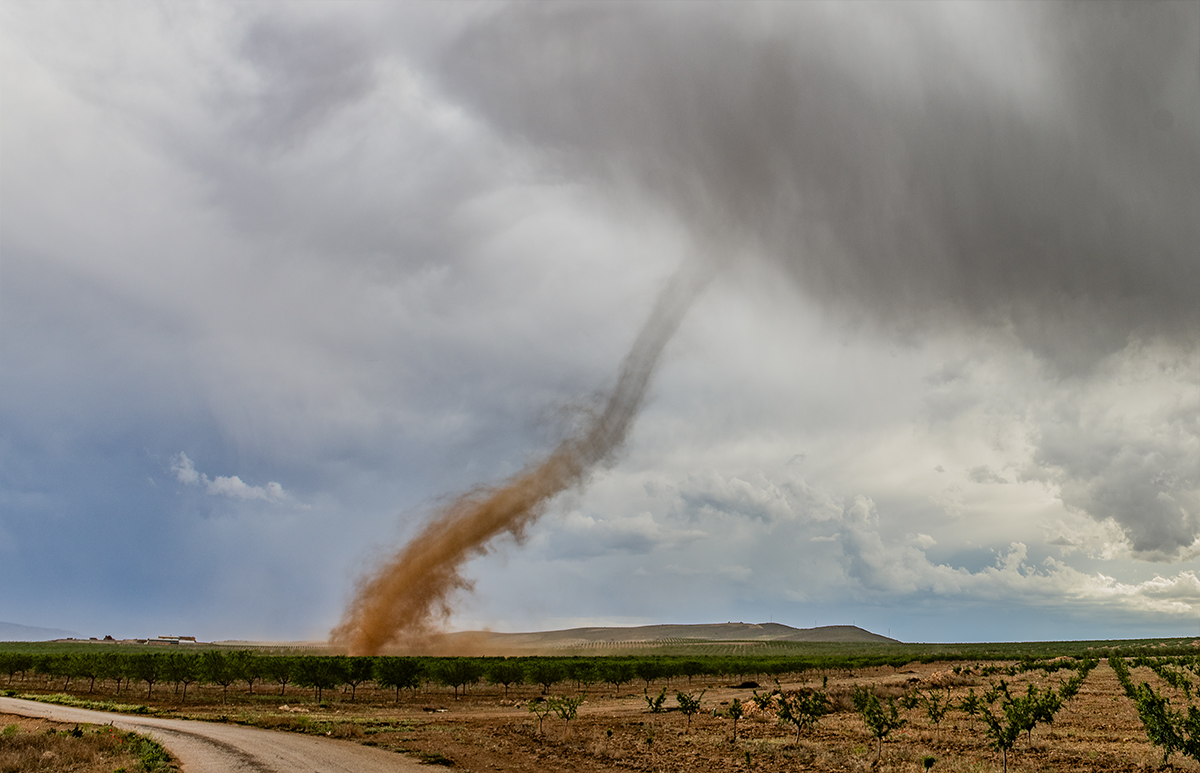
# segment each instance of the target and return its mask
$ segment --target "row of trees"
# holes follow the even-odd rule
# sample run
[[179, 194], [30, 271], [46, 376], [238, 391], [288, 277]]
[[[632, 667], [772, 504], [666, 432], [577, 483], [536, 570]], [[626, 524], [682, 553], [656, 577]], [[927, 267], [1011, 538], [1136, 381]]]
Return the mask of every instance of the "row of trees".
[[319, 701], [326, 690], [347, 687], [353, 700], [358, 687], [366, 682], [395, 691], [397, 700], [401, 689], [416, 688], [430, 681], [453, 689], [456, 698], [469, 687], [484, 681], [502, 687], [506, 696], [510, 688], [524, 684], [537, 685], [544, 696], [559, 684], [572, 684], [578, 691], [593, 685], [611, 685], [618, 694], [623, 686], [642, 682], [647, 689], [653, 682], [709, 677], [777, 676], [814, 670], [850, 670], [874, 664], [880, 658], [786, 658], [570, 657], [480, 658], [300, 656], [266, 654], [248, 650], [207, 650], [196, 652], [177, 651], [152, 653], [88, 653], [33, 655], [0, 651], [0, 671], [10, 682], [31, 672], [47, 681], [62, 679], [61, 689], [68, 690], [72, 683], [86, 682], [89, 694], [100, 684], [114, 683], [116, 695], [140, 682], [150, 698], [157, 684], [169, 683], [184, 700], [191, 684], [220, 686], [226, 698], [230, 687], [242, 683], [251, 694], [258, 683], [273, 682], [285, 695], [289, 683], [311, 688]]
[[87, 653], [33, 656], [24, 654], [0, 653], [0, 673], [7, 674], [9, 686], [19, 673], [24, 681], [30, 672], [46, 681], [63, 680], [61, 689], [69, 690], [72, 683], [87, 682], [87, 693], [94, 693], [98, 683], [113, 682], [117, 696], [137, 683], [145, 686], [147, 698], [152, 698], [155, 686], [165, 683], [173, 685], [177, 695], [186, 700], [188, 689], [193, 685], [220, 686], [224, 702], [231, 686], [244, 682], [249, 693], [253, 694], [255, 684], [270, 681], [280, 686], [280, 694], [285, 694], [289, 683], [313, 688], [319, 701], [323, 690], [344, 686], [350, 686], [352, 697], [357, 687], [365, 681], [392, 678], [399, 670], [393, 664], [378, 663], [373, 659], [309, 656], [263, 656], [248, 650], [207, 650], [199, 652], [142, 653]]
[[708, 659], [599, 657], [466, 658], [301, 656], [263, 654], [249, 650], [207, 650], [196, 652], [124, 653], [85, 653], [38, 655], [0, 652], [0, 674], [5, 674], [10, 685], [19, 674], [23, 681], [30, 672], [48, 682], [61, 679], [61, 690], [86, 681], [89, 694], [100, 684], [114, 683], [116, 695], [138, 683], [145, 687], [147, 698], [152, 697], [156, 686], [167, 682], [185, 701], [191, 685], [221, 686], [224, 700], [231, 686], [243, 684], [251, 695], [257, 683], [272, 682], [285, 694], [289, 684], [312, 688], [318, 701], [328, 689], [347, 687], [353, 700], [360, 685], [369, 681], [381, 688], [395, 690], [397, 701], [400, 689], [417, 688], [430, 681], [453, 689], [456, 698], [469, 687], [484, 681], [502, 687], [506, 696], [511, 687], [527, 684], [537, 685], [545, 695], [557, 685], [568, 683], [579, 689], [598, 684], [611, 685], [618, 694], [623, 686], [643, 681], [647, 688], [655, 681], [710, 676], [782, 675], [816, 668], [813, 660], [797, 659], [712, 658]]
[[1194, 690], [1192, 679], [1187, 672], [1200, 677], [1200, 657], [1195, 656], [1177, 657], [1148, 657], [1141, 655], [1134, 659], [1133, 666], [1150, 668], [1166, 683], [1183, 692], [1185, 699], [1190, 700]]
[[[1169, 684], [1183, 692], [1188, 706], [1176, 708], [1168, 697], [1155, 689], [1147, 682], [1135, 684], [1128, 664], [1121, 656], [1111, 656], [1109, 661], [1126, 696], [1134, 703], [1150, 743], [1163, 749], [1165, 766], [1172, 753], [1178, 752], [1200, 762], [1200, 709], [1189, 703], [1193, 687], [1187, 676], [1172, 668], [1169, 661], [1139, 658], [1134, 665], [1149, 667]], [[1194, 666], [1197, 662], [1192, 658], [1184, 667]]]

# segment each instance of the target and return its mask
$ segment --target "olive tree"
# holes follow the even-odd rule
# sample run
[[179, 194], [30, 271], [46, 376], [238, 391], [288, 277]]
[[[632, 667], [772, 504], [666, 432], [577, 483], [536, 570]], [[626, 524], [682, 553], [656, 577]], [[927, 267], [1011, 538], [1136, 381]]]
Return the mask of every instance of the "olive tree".
[[345, 674], [345, 683], [351, 686], [351, 701], [355, 700], [357, 686], [372, 679], [374, 674], [374, 667], [373, 658], [361, 656], [347, 658], [343, 663]]
[[264, 660], [264, 677], [281, 686], [280, 696], [285, 694], [287, 685], [295, 678], [296, 659], [289, 656], [272, 656]]
[[779, 718], [783, 722], [794, 725], [797, 730], [797, 743], [802, 731], [812, 728], [820, 718], [831, 712], [831, 705], [826, 693], [819, 691], [801, 691], [788, 694], [780, 694]]
[[345, 682], [345, 672], [342, 664], [337, 658], [322, 656], [301, 656], [296, 663], [296, 676], [295, 681], [300, 685], [313, 688], [316, 701], [320, 703], [322, 699], [323, 691], [329, 689], [334, 689]]
[[188, 685], [196, 682], [199, 678], [199, 665], [198, 658], [192, 653], [175, 652], [168, 655], [164, 667], [164, 677], [169, 681], [175, 684], [177, 694], [180, 684], [183, 688], [182, 699], [185, 703]]
[[399, 691], [403, 688], [415, 688], [419, 686], [425, 671], [425, 667], [421, 661], [407, 657], [379, 657], [374, 659], [374, 680], [379, 687], [395, 688], [395, 700], [398, 704]]
[[151, 698], [153, 686], [162, 678], [164, 662], [161, 656], [157, 654], [145, 653], [132, 656], [131, 663], [133, 672], [138, 679], [145, 682], [148, 686], [147, 699]]
[[887, 699], [885, 708], [873, 691], [860, 687], [855, 690], [853, 697], [853, 703], [871, 734], [878, 741], [878, 757], [881, 757], [883, 741], [891, 731], [901, 728], [907, 723], [906, 719], [900, 717], [898, 710], [892, 697]]
[[564, 721], [564, 734], [569, 734], [569, 722], [575, 718], [579, 707], [586, 697], [586, 693], [581, 693], [573, 697], [563, 696], [549, 698], [547, 702], [550, 708], [558, 717]]
[[228, 687], [239, 678], [233, 662], [227, 653], [221, 650], [207, 650], [201, 654], [200, 668], [202, 680], [207, 683], [221, 685], [223, 689], [222, 704], [226, 703]]
[[737, 722], [744, 714], [742, 703], [740, 699], [734, 698], [725, 714], [731, 718], [733, 726], [732, 743], [736, 743]]
[[510, 685], [521, 685], [525, 679], [525, 668], [519, 660], [505, 658], [493, 662], [488, 666], [486, 675], [489, 683], [503, 685], [504, 693], [506, 699]]
[[675, 693], [680, 712], [684, 714], [687, 719], [687, 729], [690, 733], [690, 724], [692, 717], [700, 711], [702, 698], [706, 691], [701, 691], [700, 695], [694, 696], [688, 693], [680, 692]]
[[438, 661], [433, 670], [433, 678], [440, 684], [454, 688], [455, 701], [459, 699], [459, 687], [465, 693], [467, 685], [477, 683], [482, 676], [483, 670], [479, 663], [471, 658], [451, 658]]

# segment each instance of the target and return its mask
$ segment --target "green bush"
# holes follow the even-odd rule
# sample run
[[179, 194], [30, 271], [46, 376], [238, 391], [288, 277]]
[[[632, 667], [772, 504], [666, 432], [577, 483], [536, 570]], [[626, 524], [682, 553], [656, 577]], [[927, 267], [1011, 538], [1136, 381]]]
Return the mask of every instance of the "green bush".
[[908, 721], [900, 716], [893, 698], [888, 697], [885, 708], [873, 691], [860, 687], [855, 690], [853, 698], [853, 704], [873, 737], [877, 739], [878, 744], [877, 749], [879, 758], [882, 753], [882, 744], [887, 735], [905, 725]]

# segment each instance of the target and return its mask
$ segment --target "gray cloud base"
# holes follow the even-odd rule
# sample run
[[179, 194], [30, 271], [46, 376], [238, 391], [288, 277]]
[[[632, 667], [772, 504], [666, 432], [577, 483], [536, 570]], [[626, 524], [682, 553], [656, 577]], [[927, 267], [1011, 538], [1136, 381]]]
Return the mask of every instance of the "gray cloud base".
[[[900, 638], [1168, 633], [1200, 607], [1194, 570], [1145, 565], [1195, 557], [1200, 459], [1200, 348], [1196, 347], [1197, 5], [1193, 4], [412, 5], [86, 6], [39, 3], [0, 6], [0, 585], [20, 588], [8, 619], [96, 634], [147, 635], [177, 624], [203, 636], [312, 636], [326, 631], [371, 545], [393, 545], [412, 532], [440, 495], [511, 474], [566, 434], [620, 362], [664, 279], [686, 253], [727, 264], [678, 332], [624, 456], [580, 493], [558, 500], [524, 545], [475, 560], [479, 603], [462, 622], [539, 627], [566, 615], [630, 622], [765, 618], [892, 625]], [[179, 479], [185, 453], [196, 482]]]
[[989, 5], [983, 39], [968, 39], [950, 24], [957, 10], [938, 4], [886, 4], [850, 7], [812, 4], [690, 8], [604, 4], [512, 6], [469, 29], [443, 56], [443, 83], [500, 130], [534, 147], [567, 175], [581, 174], [638, 190], [670, 207], [702, 243], [733, 254], [749, 249], [783, 266], [810, 297], [884, 331], [966, 322], [1013, 326], [1023, 341], [1068, 371], [1086, 368], [1136, 335], [1164, 335], [1193, 343], [1199, 319], [1193, 294], [1200, 281], [1195, 254], [1200, 228], [1200, 85], [1197, 74], [1200, 11], [1193, 3]]
[[[785, 269], [807, 296], [843, 318], [900, 338], [964, 324], [1006, 328], [1061, 376], [1085, 375], [1134, 339], [1166, 339], [1188, 357], [1200, 339], [1200, 259], [1200, 6], [1182, 3], [988, 5], [983, 38], [966, 40], [954, 33], [955, 9], [935, 4], [836, 7], [813, 4], [730, 9], [599, 4], [511, 7], [468, 29], [442, 59], [443, 83], [500, 131], [537, 151], [560, 174], [584, 176], [667, 205], [705, 253], [733, 260], [753, 253]], [[1063, 503], [1122, 524], [1138, 554], [1181, 558], [1200, 535], [1193, 442], [1166, 456], [1112, 442], [1092, 445], [1081, 468], [1056, 455], [1049, 435], [1043, 461], [1059, 468]], [[979, 467], [972, 479], [1003, 482], [995, 473]]]

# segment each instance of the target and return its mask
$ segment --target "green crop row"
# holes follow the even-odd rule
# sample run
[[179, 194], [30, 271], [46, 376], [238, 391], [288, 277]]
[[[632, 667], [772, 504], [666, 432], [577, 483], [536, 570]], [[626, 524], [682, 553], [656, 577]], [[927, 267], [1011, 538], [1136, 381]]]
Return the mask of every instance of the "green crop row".
[[[1184, 693], [1184, 704], [1177, 708], [1165, 694], [1156, 690], [1148, 682], [1136, 683], [1128, 665], [1121, 656], [1111, 656], [1109, 661], [1126, 696], [1134, 703], [1149, 741], [1163, 750], [1163, 764], [1166, 765], [1171, 754], [1178, 752], [1200, 762], [1200, 709], [1190, 703], [1192, 688], [1191, 682], [1182, 673], [1172, 670], [1170, 660], [1139, 657], [1134, 662], [1135, 667], [1149, 667], [1169, 684]], [[1181, 664], [1191, 667], [1197, 665], [1194, 656]]]

